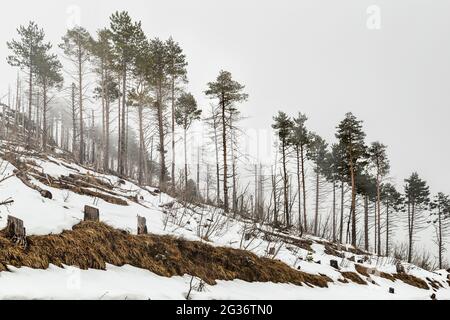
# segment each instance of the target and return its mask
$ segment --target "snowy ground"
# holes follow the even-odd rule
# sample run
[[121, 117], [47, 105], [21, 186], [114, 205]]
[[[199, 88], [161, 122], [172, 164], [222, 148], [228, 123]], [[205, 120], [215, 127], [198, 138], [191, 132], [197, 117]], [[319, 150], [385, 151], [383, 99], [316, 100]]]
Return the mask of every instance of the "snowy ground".
[[[271, 241], [263, 240], [259, 235], [246, 242], [242, 234], [264, 227], [225, 217], [217, 210], [210, 208], [187, 210], [176, 206], [172, 209], [162, 209], [161, 205], [170, 203], [173, 199], [163, 194], [156, 196], [130, 182], [119, 186], [117, 177], [98, 174], [71, 163], [64, 163], [55, 157], [48, 161], [37, 158], [26, 158], [37, 163], [36, 169], [56, 178], [61, 175], [88, 173], [96, 177], [112, 182], [118, 186], [114, 191], [123, 195], [143, 197], [139, 204], [127, 199], [129, 206], [119, 206], [68, 191], [48, 187], [33, 179], [33, 183], [52, 192], [53, 200], [45, 199], [37, 192], [27, 187], [15, 176], [0, 184], [0, 201], [12, 197], [14, 204], [0, 211], [0, 228], [6, 227], [7, 214], [23, 219], [28, 235], [42, 235], [59, 233], [79, 223], [83, 218], [84, 205], [96, 205], [100, 210], [100, 220], [110, 225], [136, 233], [138, 215], [146, 217], [149, 232], [162, 235], [167, 234], [177, 235], [189, 240], [200, 240], [206, 236], [210, 244], [250, 250], [261, 256], [268, 256], [268, 248], [276, 248], [276, 256], [269, 256], [281, 260], [294, 268], [313, 274], [325, 274], [336, 282], [325, 289], [303, 287], [286, 284], [258, 283], [246, 283], [242, 281], [220, 281], [214, 286], [207, 286], [203, 292], [193, 291], [193, 299], [403, 299], [428, 299], [434, 291], [420, 289], [405, 284], [398, 280], [394, 282], [375, 275], [370, 275], [376, 284], [361, 285], [338, 283], [343, 276], [329, 265], [330, 258], [338, 261], [342, 271], [355, 271], [354, 263], [349, 260], [352, 256], [357, 260], [363, 257], [345, 252], [346, 258], [342, 259], [325, 254], [323, 245], [315, 243], [311, 246], [314, 251], [312, 263], [307, 261], [308, 251], [276, 240]], [[11, 268], [12, 272], [0, 272], [0, 298], [77, 299], [183, 299], [189, 287], [190, 277], [163, 278], [147, 271], [128, 266], [122, 267], [108, 266], [107, 271], [91, 270], [83, 271], [70, 267], [64, 269], [52, 267], [47, 270], [36, 270]], [[446, 271], [441, 271], [441, 275], [423, 270], [417, 267], [404, 264], [409, 273], [423, 279], [427, 277], [440, 281], [444, 287], [436, 292], [437, 299], [450, 299], [450, 293]], [[395, 267], [392, 259], [371, 257], [363, 266], [374, 267], [379, 271], [395, 273]], [[4, 161], [0, 170], [5, 175], [12, 172], [15, 167]], [[389, 287], [395, 288], [395, 294], [388, 294]]]

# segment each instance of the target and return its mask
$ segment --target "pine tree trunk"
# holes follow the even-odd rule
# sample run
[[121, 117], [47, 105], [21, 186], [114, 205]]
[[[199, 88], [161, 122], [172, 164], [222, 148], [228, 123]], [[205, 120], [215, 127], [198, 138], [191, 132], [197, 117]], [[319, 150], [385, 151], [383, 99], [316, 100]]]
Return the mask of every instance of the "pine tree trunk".
[[78, 48], [78, 61], [79, 93], [79, 122], [80, 120], [79, 127], [80, 143], [79, 156], [79, 160], [82, 165], [84, 162], [84, 134], [83, 113], [83, 85], [82, 66], [82, 62], [81, 45], [79, 41]]
[[171, 107], [172, 133], [172, 164], [171, 168], [172, 168], [171, 172], [172, 178], [172, 187], [175, 191], [175, 165], [176, 167], [175, 160], [175, 146], [176, 148], [175, 139], [175, 81], [173, 77], [172, 76], [171, 91]]
[[[109, 171], [109, 159], [110, 139], [110, 106], [109, 91], [106, 95], [105, 100], [105, 136], [104, 157], [104, 163], [103, 168], [105, 171]], [[106, 72], [106, 77], [104, 78], [107, 78], [107, 74]]]
[[318, 235], [318, 228], [319, 210], [319, 168], [317, 165], [316, 170], [316, 189], [315, 206], [315, 210], [314, 229], [314, 234], [317, 235]]
[[352, 189], [351, 210], [352, 227], [351, 236], [351, 243], [355, 248], [356, 246], [356, 240], [357, 235], [356, 228], [356, 191], [355, 178], [354, 165], [352, 161], [350, 163], [351, 179]]
[[389, 244], [389, 233], [390, 231], [389, 226], [390, 228], [389, 222], [390, 224], [389, 215], [389, 202], [387, 202], [386, 207], [386, 256], [389, 256], [389, 249], [390, 251]]
[[336, 183], [337, 182], [333, 181], [333, 211], [332, 232], [332, 238], [333, 242], [336, 242]]
[[164, 131], [163, 116], [163, 112], [162, 107], [163, 109], [162, 100], [162, 85], [160, 82], [158, 89], [158, 108], [157, 115], [158, 119], [159, 139], [160, 162], [160, 186], [164, 191], [166, 188], [166, 171], [165, 154]]
[[187, 190], [188, 182], [188, 172], [187, 153], [187, 123], [185, 119], [184, 132], [184, 177], [185, 179], [184, 183], [185, 191]]
[[305, 146], [301, 145], [300, 153], [301, 161], [302, 182], [303, 194], [303, 210], [304, 218], [303, 216], [304, 227], [304, 231], [307, 232], [308, 232], [307, 220], [306, 203], [306, 191], [305, 172], [305, 166], [304, 151], [304, 147]]
[[299, 222], [298, 220], [300, 234], [301, 233], [303, 232], [302, 217], [302, 208], [301, 181], [301, 172], [300, 165], [301, 167], [300, 160], [300, 152], [298, 144], [296, 147], [297, 172], [297, 180], [298, 204], [298, 208]]
[[139, 103], [138, 110], [139, 134], [139, 145], [138, 166], [138, 182], [141, 187], [143, 183], [143, 164], [144, 144], [144, 140], [143, 119], [143, 108], [141, 104], [142, 103]]
[[365, 244], [364, 248], [367, 252], [369, 249], [369, 231], [368, 224], [369, 214], [368, 201], [368, 197], [366, 194], [364, 197], [364, 228]]
[[125, 175], [125, 168], [126, 146], [126, 96], [127, 68], [125, 62], [122, 67], [122, 105], [121, 128], [121, 135], [120, 142], [121, 140], [119, 159], [120, 157], [119, 175], [121, 176]]
[[284, 195], [284, 210], [286, 226], [288, 227], [290, 226], [289, 211], [288, 187], [287, 167], [286, 152], [286, 142], [284, 138], [282, 141], [282, 154], [283, 174], [283, 179], [284, 183], [283, 187]]
[[223, 162], [224, 167], [223, 169], [224, 173], [223, 177], [223, 181], [224, 203], [224, 212], [227, 213], [229, 212], [228, 195], [228, 187], [227, 180], [228, 178], [227, 173], [228, 175], [227, 168], [227, 146], [226, 125], [226, 108], [224, 99], [222, 96], [222, 133], [223, 155]]
[[43, 127], [42, 142], [42, 146], [44, 153], [47, 151], [47, 83], [46, 79], [44, 79], [43, 84]]
[[378, 229], [377, 227], [378, 235], [378, 255], [381, 255], [381, 199], [380, 180], [380, 174], [377, 174], [377, 215]]
[[73, 133], [72, 140], [72, 152], [74, 155], [75, 157], [76, 145], [76, 139], [77, 133], [76, 118], [75, 99], [75, 85], [76, 84], [72, 83], [72, 129]]
[[343, 241], [343, 235], [344, 217], [344, 183], [342, 180], [341, 185], [341, 202], [340, 211], [341, 209], [340, 216], [340, 229], [339, 242], [342, 243]]

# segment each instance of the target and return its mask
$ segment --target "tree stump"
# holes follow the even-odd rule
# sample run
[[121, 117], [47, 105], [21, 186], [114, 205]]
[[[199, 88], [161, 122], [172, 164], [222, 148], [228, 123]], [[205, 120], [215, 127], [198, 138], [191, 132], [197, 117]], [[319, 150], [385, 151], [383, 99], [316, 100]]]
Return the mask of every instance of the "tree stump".
[[6, 234], [8, 238], [12, 239], [15, 243], [24, 247], [24, 249], [27, 245], [26, 236], [26, 230], [24, 227], [23, 220], [17, 218], [12, 216], [8, 216], [7, 219], [7, 223]]
[[84, 209], [84, 221], [92, 221], [99, 222], [99, 209], [91, 206], [86, 205]]
[[396, 265], [396, 272], [399, 273], [405, 273], [405, 270], [403, 266], [399, 261]]
[[271, 247], [269, 250], [268, 254], [270, 255], [274, 255], [275, 253], [275, 247]]
[[137, 234], [140, 235], [147, 234], [148, 232], [146, 222], [146, 218], [144, 217], [138, 216], [137, 219]]
[[394, 288], [390, 287], [389, 289], [389, 293], [394, 294], [395, 292]]
[[338, 261], [336, 260], [330, 260], [330, 266], [334, 268], [339, 270], [339, 268]]

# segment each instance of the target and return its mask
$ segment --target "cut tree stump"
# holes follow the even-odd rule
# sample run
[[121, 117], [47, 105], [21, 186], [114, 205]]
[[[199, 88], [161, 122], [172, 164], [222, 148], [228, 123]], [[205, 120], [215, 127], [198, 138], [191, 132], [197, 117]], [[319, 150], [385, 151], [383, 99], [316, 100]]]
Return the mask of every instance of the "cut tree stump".
[[405, 270], [403, 266], [399, 261], [396, 265], [396, 272], [400, 274], [401, 273], [405, 273]]
[[25, 248], [26, 248], [27, 244], [26, 235], [26, 230], [24, 226], [23, 220], [17, 218], [12, 216], [8, 216], [7, 219], [7, 224], [6, 233], [7, 237], [12, 239], [16, 244], [20, 245]]
[[336, 260], [330, 260], [330, 266], [334, 268], [339, 270], [339, 268], [338, 261]]
[[84, 221], [92, 221], [99, 222], [99, 209], [91, 206], [86, 205], [84, 209]]
[[148, 232], [146, 222], [146, 218], [144, 217], [138, 216], [137, 219], [138, 226], [137, 227], [137, 234], [140, 235], [147, 234]]
[[269, 250], [268, 254], [270, 255], [274, 255], [275, 253], [275, 248], [273, 247], [272, 246]]

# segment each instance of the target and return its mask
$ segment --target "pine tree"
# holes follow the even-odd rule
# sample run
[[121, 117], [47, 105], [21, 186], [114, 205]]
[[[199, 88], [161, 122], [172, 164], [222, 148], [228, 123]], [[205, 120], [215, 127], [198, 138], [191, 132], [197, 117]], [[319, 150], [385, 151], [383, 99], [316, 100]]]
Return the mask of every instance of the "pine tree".
[[99, 85], [95, 90], [96, 96], [101, 99], [102, 109], [102, 134], [103, 164], [103, 170], [109, 170], [109, 159], [110, 137], [110, 113], [111, 101], [115, 99], [113, 93], [117, 93], [117, 84], [113, 79], [113, 60], [112, 35], [109, 29], [105, 29], [98, 30], [97, 35], [97, 39], [92, 41], [91, 48], [92, 54], [96, 59], [96, 66], [95, 70], [99, 78]]
[[217, 99], [220, 110], [220, 117], [222, 129], [222, 140], [223, 162], [223, 182], [224, 204], [224, 212], [229, 213], [228, 186], [228, 173], [227, 158], [228, 154], [227, 151], [228, 141], [227, 134], [229, 127], [228, 118], [229, 120], [229, 113], [234, 111], [237, 103], [246, 101], [248, 99], [248, 95], [242, 91], [246, 87], [233, 80], [230, 72], [224, 71], [222, 70], [217, 78], [215, 82], [208, 83], [208, 88], [205, 92], [206, 95], [212, 99]]
[[177, 94], [177, 86], [180, 81], [186, 84], [187, 80], [187, 71], [186, 69], [187, 65], [186, 58], [179, 44], [175, 42], [171, 37], [166, 42], [168, 65], [168, 73], [170, 81], [171, 100], [172, 140], [172, 164], [171, 169], [172, 183], [172, 187], [175, 188], [175, 169], [176, 165], [175, 158], [176, 151], [175, 128], [176, 120], [175, 113], [175, 109]]
[[42, 52], [47, 52], [51, 47], [51, 43], [44, 43], [45, 32], [38, 27], [36, 23], [31, 21], [26, 28], [25, 26], [20, 26], [17, 30], [20, 39], [7, 42], [8, 49], [12, 50], [12, 55], [7, 57], [7, 61], [10, 65], [19, 67], [27, 72], [29, 82], [28, 113], [28, 144], [31, 144], [32, 120], [33, 83], [33, 81], [37, 71], [37, 66], [39, 58]]
[[320, 190], [320, 176], [326, 169], [327, 161], [326, 163], [327, 155], [327, 142], [318, 135], [314, 133], [310, 133], [309, 142], [307, 150], [307, 156], [309, 160], [313, 161], [315, 168], [314, 168], [316, 184], [315, 191], [315, 206], [314, 229], [314, 234], [318, 235], [319, 208], [320, 202], [319, 203]]
[[378, 142], [373, 142], [368, 150], [369, 157], [371, 164], [375, 170], [376, 174], [377, 214], [377, 222], [378, 230], [377, 228], [378, 237], [377, 250], [378, 254], [381, 254], [381, 188], [382, 180], [389, 172], [390, 167], [388, 158], [386, 152], [386, 146]]
[[188, 181], [188, 176], [187, 153], [187, 132], [191, 126], [194, 121], [199, 120], [202, 112], [202, 110], [198, 109], [196, 101], [192, 94], [188, 93], [182, 93], [177, 100], [175, 108], [175, 116], [176, 124], [180, 126], [183, 130], [184, 134], [184, 169], [185, 187], [187, 187]]
[[121, 76], [121, 88], [122, 98], [121, 105], [122, 109], [121, 114], [121, 129], [119, 133], [119, 142], [118, 163], [119, 175], [125, 175], [126, 151], [127, 141], [126, 137], [127, 127], [126, 123], [127, 115], [127, 86], [128, 74], [130, 71], [130, 66], [134, 63], [139, 51], [146, 42], [146, 38], [142, 30], [141, 22], [133, 22], [127, 11], [113, 13], [110, 18], [110, 23], [111, 37], [113, 45], [113, 59], [117, 73]]
[[167, 88], [169, 83], [168, 68], [168, 57], [167, 48], [164, 42], [157, 38], [150, 40], [150, 55], [152, 64], [150, 69], [149, 67], [148, 80], [154, 88], [156, 98], [154, 106], [156, 110], [157, 123], [159, 138], [159, 144], [158, 148], [160, 156], [160, 186], [162, 189], [166, 189], [166, 184], [169, 179], [166, 164], [166, 144], [165, 140], [166, 134], [166, 128], [167, 126], [165, 116], [166, 106], [165, 101]]
[[365, 134], [362, 129], [362, 121], [360, 121], [351, 113], [347, 113], [345, 118], [338, 126], [336, 136], [345, 152], [345, 165], [347, 168], [349, 174], [352, 191], [351, 200], [351, 205], [350, 214], [352, 223], [351, 236], [351, 245], [356, 246], [357, 229], [356, 222], [357, 221], [356, 216], [356, 173], [359, 168], [364, 166], [365, 164], [364, 160], [366, 156], [366, 147], [364, 142]]
[[415, 171], [408, 179], [404, 179], [406, 183], [405, 188], [405, 194], [407, 209], [408, 242], [408, 262], [412, 262], [413, 250], [413, 246], [416, 234], [424, 228], [424, 222], [425, 224], [423, 213], [430, 201], [429, 196], [430, 193], [426, 181], [419, 178], [418, 174]]
[[62, 66], [56, 54], [50, 54], [47, 52], [42, 51], [39, 55], [37, 65], [37, 80], [40, 85], [42, 85], [43, 95], [43, 107], [42, 114], [43, 112], [42, 141], [42, 148], [45, 153], [47, 151], [48, 129], [47, 114], [48, 116], [48, 105], [50, 100], [49, 95], [49, 90], [56, 87], [61, 88], [63, 81], [63, 77], [61, 73]]
[[79, 129], [79, 137], [80, 141], [79, 152], [79, 161], [83, 164], [85, 160], [84, 125], [84, 100], [86, 100], [86, 94], [85, 96], [86, 87], [84, 82], [87, 71], [87, 64], [90, 60], [91, 55], [90, 52], [90, 46], [92, 42], [92, 38], [87, 30], [79, 26], [67, 31], [65, 35], [62, 39], [63, 42], [59, 46], [63, 50], [66, 57], [73, 65], [76, 70], [74, 78], [77, 82], [78, 96]]
[[288, 185], [289, 181], [287, 169], [287, 155], [289, 147], [289, 137], [292, 129], [293, 123], [291, 119], [283, 111], [279, 111], [277, 116], [273, 117], [274, 123], [271, 127], [276, 131], [280, 144], [279, 146], [282, 158], [283, 178], [283, 186], [284, 202], [283, 200], [284, 208], [285, 222], [287, 227], [290, 227], [289, 201], [288, 194]]
[[434, 198], [430, 205], [431, 210], [430, 217], [430, 223], [432, 223], [435, 229], [435, 242], [438, 247], [438, 257], [439, 269], [443, 269], [443, 255], [445, 251], [445, 245], [448, 239], [450, 228], [450, 197], [440, 192]]
[[386, 256], [389, 256], [390, 252], [390, 244], [391, 234], [393, 233], [394, 225], [394, 214], [402, 210], [403, 206], [404, 200], [402, 196], [391, 183], [387, 183], [382, 185], [381, 192], [381, 198], [386, 209], [386, 236], [385, 243], [386, 247], [385, 252]]
[[[308, 118], [300, 112], [297, 118], [292, 119], [293, 123], [289, 143], [294, 147], [297, 167], [297, 175], [298, 197], [298, 203], [299, 225], [300, 231], [304, 230], [306, 233], [308, 230], [307, 220], [306, 203], [306, 193], [305, 170], [305, 158], [306, 154], [307, 146], [309, 142], [309, 133], [307, 129], [305, 124]], [[302, 223], [302, 202], [303, 204], [303, 226]], [[303, 193], [301, 192], [303, 188]]]

